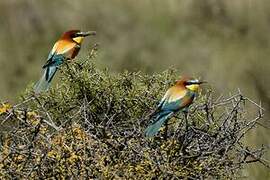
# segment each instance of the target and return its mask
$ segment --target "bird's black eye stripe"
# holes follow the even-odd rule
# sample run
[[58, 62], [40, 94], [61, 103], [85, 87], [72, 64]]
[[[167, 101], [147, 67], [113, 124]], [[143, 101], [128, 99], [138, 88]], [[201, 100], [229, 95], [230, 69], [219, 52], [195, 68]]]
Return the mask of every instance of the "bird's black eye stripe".
[[77, 34], [75, 33], [71, 35], [71, 38], [73, 38], [77, 37]]
[[193, 83], [188, 81], [184, 83], [186, 84], [184, 85], [192, 85]]

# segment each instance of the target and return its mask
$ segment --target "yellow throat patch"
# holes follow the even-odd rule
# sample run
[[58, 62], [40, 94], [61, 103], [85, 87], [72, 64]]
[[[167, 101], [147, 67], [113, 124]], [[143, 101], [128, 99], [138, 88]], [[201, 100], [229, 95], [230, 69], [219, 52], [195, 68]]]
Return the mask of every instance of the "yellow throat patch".
[[187, 85], [186, 88], [192, 91], [193, 91], [197, 92], [199, 89], [199, 85], [197, 84], [193, 84], [191, 85]]
[[79, 44], [81, 44], [84, 38], [85, 37], [76, 37], [72, 39]]

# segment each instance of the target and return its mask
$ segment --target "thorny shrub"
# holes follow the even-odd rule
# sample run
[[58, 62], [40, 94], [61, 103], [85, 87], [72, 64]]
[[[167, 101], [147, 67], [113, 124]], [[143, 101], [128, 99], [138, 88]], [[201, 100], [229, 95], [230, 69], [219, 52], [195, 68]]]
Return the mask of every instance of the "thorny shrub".
[[[254, 149], [246, 145], [243, 139], [250, 130], [256, 127], [263, 115], [261, 106], [242, 95], [240, 91], [228, 97], [213, 98], [213, 93], [209, 88], [199, 96], [191, 107], [187, 117], [180, 113], [176, 114], [160, 132], [158, 136], [151, 138], [146, 138], [143, 133], [146, 126], [150, 123], [149, 117], [166, 90], [178, 77], [177, 72], [170, 70], [159, 74], [149, 75], [127, 72], [112, 75], [105, 70], [98, 70], [92, 62], [95, 58], [91, 55], [86, 60], [71, 64], [66, 64], [61, 67], [60, 80], [59, 85], [52, 87], [50, 91], [37, 96], [29, 90], [23, 97], [20, 103], [12, 107], [7, 103], [3, 103], [0, 107], [1, 135], [0, 158], [0, 178], [22, 178], [27, 179], [50, 178], [103, 178], [107, 179], [118, 178], [128, 179], [175, 178], [180, 178], [200, 179], [212, 177], [217, 178], [231, 178], [239, 176], [239, 171], [248, 163], [259, 162], [269, 167], [266, 160], [262, 157], [265, 151], [265, 147]], [[247, 106], [252, 106], [253, 112], [247, 111]], [[185, 122], [188, 122], [186, 130]]]

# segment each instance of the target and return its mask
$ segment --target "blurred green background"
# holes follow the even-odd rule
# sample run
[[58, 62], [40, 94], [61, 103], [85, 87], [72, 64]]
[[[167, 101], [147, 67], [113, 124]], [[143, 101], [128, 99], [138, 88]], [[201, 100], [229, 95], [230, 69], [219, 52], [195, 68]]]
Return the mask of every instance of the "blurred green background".
[[[266, 0], [168, 0], [75, 0], [60, 0], [54, 1], [38, 0], [0, 0], [0, 100], [15, 102], [28, 85], [38, 80], [41, 75], [41, 67], [45, 62], [48, 54], [54, 43], [63, 31], [71, 29], [96, 30], [99, 35], [87, 39], [79, 56], [86, 56], [93, 43], [99, 43], [101, 47], [97, 64], [99, 68], [107, 68], [112, 72], [120, 72], [126, 69], [134, 71], [142, 71], [148, 73], [159, 72], [171, 67], [176, 68], [182, 73], [205, 79], [220, 93], [226, 95], [240, 88], [244, 94], [259, 102], [261, 101], [266, 110], [266, 115], [262, 123], [270, 127], [269, 119], [270, 97], [270, 59], [270, 2]], [[263, 167], [259, 164], [254, 164], [244, 171], [243, 175], [251, 179], [270, 179], [269, 169]], [[250, 143], [258, 145], [265, 144], [269, 145], [270, 134], [269, 129], [259, 127], [256, 131], [252, 132], [247, 139]]]

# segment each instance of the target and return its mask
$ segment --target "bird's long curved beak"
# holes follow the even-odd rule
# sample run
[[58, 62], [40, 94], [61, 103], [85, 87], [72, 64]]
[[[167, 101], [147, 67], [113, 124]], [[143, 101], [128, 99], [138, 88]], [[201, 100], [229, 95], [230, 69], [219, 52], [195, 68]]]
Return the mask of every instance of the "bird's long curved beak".
[[79, 36], [84, 37], [92, 35], [96, 35], [96, 31], [89, 31], [85, 32], [81, 32], [75, 33]]

